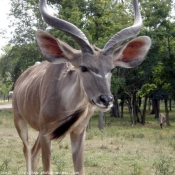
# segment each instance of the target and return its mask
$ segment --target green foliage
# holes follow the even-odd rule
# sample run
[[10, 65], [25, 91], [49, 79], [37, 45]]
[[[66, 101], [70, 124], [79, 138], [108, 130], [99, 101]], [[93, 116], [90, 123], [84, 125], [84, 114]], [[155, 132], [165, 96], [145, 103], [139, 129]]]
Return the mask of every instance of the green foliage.
[[7, 86], [9, 85], [11, 86], [7, 89], [11, 90], [11, 89], [19, 76], [23, 72], [29, 67], [33, 65], [36, 61], [40, 61], [43, 59], [41, 55], [38, 51], [38, 47], [37, 47], [36, 43], [32, 44], [26, 44], [13, 46], [10, 50], [6, 50], [8, 51], [1, 57], [0, 62], [1, 64], [0, 71], [3, 81]]
[[10, 165], [11, 159], [9, 158], [5, 158], [7, 159], [4, 159], [2, 164], [0, 166], [0, 173], [3, 172], [1, 173], [6, 172], [10, 169]]
[[131, 175], [141, 175], [142, 173], [141, 169], [142, 171], [142, 167], [138, 164], [134, 163], [136, 164], [131, 165], [133, 166], [133, 172], [131, 172]]
[[111, 81], [111, 90], [112, 94], [116, 94], [119, 90], [120, 89], [124, 87], [125, 85], [125, 81], [127, 80], [123, 77], [118, 76], [117, 74], [117, 70], [115, 69], [113, 72], [112, 78]]
[[137, 94], [139, 97], [143, 97], [147, 95], [153, 90], [157, 88], [158, 87], [154, 84], [144, 84], [141, 88], [137, 93]]
[[[35, 33], [36, 29], [45, 29], [46, 27], [42, 19], [39, 11], [38, 0], [12, 0], [11, 6], [12, 6], [11, 10], [10, 15], [14, 17], [13, 20], [12, 22], [11, 20], [11, 27], [15, 28], [14, 35], [10, 43], [12, 43], [19, 46], [20, 45], [24, 44], [31, 43], [35, 42]], [[15, 17], [15, 21], [14, 19]]]
[[156, 169], [155, 175], [173, 175], [175, 173], [175, 169], [174, 164], [175, 162], [173, 157], [170, 157], [168, 158], [164, 156], [161, 156], [158, 161], [153, 164]]
[[164, 24], [163, 23], [167, 20], [167, 16], [170, 16], [171, 8], [172, 8], [171, 3], [173, 3], [169, 0], [142, 0], [140, 1], [143, 9], [142, 14], [143, 15], [145, 20], [144, 21], [144, 25], [147, 26], [152, 27], [150, 28], [156, 29], [158, 25], [159, 26]]
[[4, 78], [0, 77], [0, 93], [3, 94], [8, 94], [9, 92], [12, 88], [12, 86], [11, 75], [8, 75]]
[[64, 159], [65, 155], [63, 154], [54, 154], [52, 157], [52, 162], [56, 167], [56, 171], [59, 172], [63, 172], [65, 168], [65, 164], [66, 164]]
[[150, 93], [150, 97], [154, 100], [168, 100], [169, 96], [168, 98], [168, 92], [160, 87], [158, 87], [158, 88], [151, 91]]

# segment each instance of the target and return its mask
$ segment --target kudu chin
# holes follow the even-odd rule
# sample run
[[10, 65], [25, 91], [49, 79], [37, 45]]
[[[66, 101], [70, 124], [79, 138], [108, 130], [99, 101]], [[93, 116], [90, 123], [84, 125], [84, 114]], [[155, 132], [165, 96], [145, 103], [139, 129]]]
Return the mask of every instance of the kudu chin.
[[[47, 10], [47, 6], [45, 0], [40, 0], [40, 11], [42, 16], [46, 23], [55, 28], [64, 32], [72, 37], [77, 43], [81, 50], [76, 50], [67, 44], [55, 38], [44, 31], [38, 30], [36, 34], [36, 38], [41, 51], [46, 60], [40, 64], [36, 64], [27, 70], [20, 76], [15, 85], [13, 96], [13, 100], [14, 122], [19, 135], [23, 142], [24, 148], [24, 154], [26, 161], [27, 175], [37, 171], [37, 166], [40, 154], [40, 150], [42, 155], [43, 171], [52, 174], [50, 159], [51, 159], [51, 139], [57, 139], [62, 140], [66, 134], [70, 134], [73, 161], [74, 165], [74, 171], [79, 173], [79, 175], [84, 175], [83, 161], [83, 157], [85, 134], [85, 130], [91, 116], [96, 108], [102, 111], [107, 111], [113, 106], [113, 97], [110, 91], [111, 75], [115, 66], [119, 66], [127, 68], [132, 68], [140, 65], [147, 53], [151, 45], [150, 37], [142, 36], [132, 39], [128, 43], [122, 44], [127, 40], [136, 36], [140, 31], [142, 24], [142, 20], [137, 0], [133, 1], [134, 10], [135, 16], [133, 25], [122, 30], [114, 35], [106, 44], [103, 49], [96, 48], [91, 46], [84, 33], [74, 25], [68, 22], [50, 15]], [[30, 150], [28, 142], [28, 125], [40, 132], [32, 149]]]

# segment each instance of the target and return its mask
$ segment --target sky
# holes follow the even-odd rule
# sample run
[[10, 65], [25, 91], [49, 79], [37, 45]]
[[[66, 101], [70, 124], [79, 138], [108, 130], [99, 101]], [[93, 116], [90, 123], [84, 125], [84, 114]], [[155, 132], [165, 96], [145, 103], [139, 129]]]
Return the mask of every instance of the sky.
[[8, 37], [7, 39], [3, 39], [4, 35], [3, 37], [1, 33], [0, 32], [1, 37], [0, 35], [0, 54], [2, 54], [1, 48], [6, 45], [10, 37], [10, 30], [8, 29], [8, 25], [10, 24], [8, 19], [7, 18], [7, 13], [9, 13], [10, 9], [10, 0], [0, 0], [0, 31], [2, 30], [6, 30], [7, 32], [6, 38], [7, 37]]
[[[10, 5], [11, 0], [0, 0], [0, 57], [2, 53], [3, 55], [3, 51], [1, 50], [3, 47], [3, 46], [7, 45], [8, 41], [12, 38], [12, 36], [11, 32], [13, 32], [13, 29], [11, 29], [7, 26], [10, 25], [10, 20], [8, 19], [8, 15], [6, 15], [10, 12], [11, 4]], [[5, 36], [6, 38], [7, 39], [3, 39], [4, 36], [1, 34], [1, 30], [5, 30], [7, 32]], [[54, 12], [54, 10], [48, 6], [48, 10], [50, 14], [53, 14]]]

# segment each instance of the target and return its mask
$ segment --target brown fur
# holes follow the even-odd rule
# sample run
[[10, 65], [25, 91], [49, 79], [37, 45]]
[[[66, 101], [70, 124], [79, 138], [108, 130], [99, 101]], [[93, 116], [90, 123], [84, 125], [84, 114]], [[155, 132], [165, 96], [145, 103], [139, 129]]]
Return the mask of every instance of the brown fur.
[[77, 122], [79, 118], [82, 114], [84, 111], [85, 110], [81, 110], [81, 109], [77, 111], [76, 111], [70, 116], [67, 117], [66, 121], [65, 121], [53, 131], [48, 135], [50, 135], [50, 139], [52, 140], [54, 139], [58, 139], [62, 136], [66, 134], [69, 130], [71, 126], [75, 124], [75, 122]]
[[[110, 90], [111, 72], [115, 66], [119, 66], [127, 68], [131, 68], [140, 65], [147, 53], [151, 45], [151, 41], [149, 37], [145, 36], [141, 36], [132, 40], [120, 47], [116, 39], [122, 39], [122, 43], [125, 38], [130, 38], [136, 35], [140, 30], [142, 22], [137, 0], [134, 0], [135, 18], [134, 25], [121, 31], [109, 40], [102, 50], [96, 47], [91, 47], [85, 35], [75, 26], [65, 21], [54, 18], [47, 13], [45, 0], [40, 0], [40, 11], [46, 22], [72, 36], [81, 48], [81, 50], [76, 50], [62, 41], [58, 40], [44, 31], [38, 30], [36, 34], [37, 41], [41, 52], [47, 61], [34, 65], [23, 73], [16, 82], [13, 95], [13, 101], [14, 121], [16, 128], [24, 146], [23, 150], [26, 161], [26, 174], [30, 175], [37, 170], [37, 165], [39, 160], [40, 152], [42, 156], [43, 171], [48, 174], [52, 174], [51, 165], [51, 139], [57, 139], [62, 140], [70, 132], [72, 155], [74, 166], [74, 171], [79, 173], [79, 175], [84, 175], [83, 156], [84, 149], [85, 131], [90, 118], [96, 108], [101, 111], [105, 112], [111, 108], [113, 104], [113, 97]], [[30, 149], [28, 141], [28, 124], [39, 132], [37, 139], [32, 149]], [[122, 32], [129, 34], [131, 36], [122, 36]]]
[[[69, 63], [65, 63], [57, 65], [51, 64], [46, 61], [39, 64], [35, 65], [30, 68], [23, 73], [16, 82], [14, 91], [13, 96], [13, 103], [14, 119], [15, 125], [20, 136], [23, 141], [24, 147], [24, 154], [26, 158], [27, 168], [28, 175], [33, 171], [37, 171], [37, 162], [40, 149], [41, 147], [44, 154], [48, 154], [48, 160], [43, 157], [43, 170], [46, 171], [51, 172], [50, 164], [49, 159], [50, 151], [50, 140], [47, 138], [62, 140], [66, 134], [70, 132], [78, 134], [83, 134], [86, 126], [92, 113], [94, 110], [92, 105], [88, 103], [87, 99], [85, 96], [84, 91], [81, 87], [80, 78], [78, 73], [73, 66]], [[28, 143], [28, 138], [27, 123], [33, 128], [39, 131], [39, 136], [31, 151], [30, 151]], [[80, 172], [84, 170], [77, 169], [75, 170]], [[75, 135], [71, 133], [72, 137]], [[46, 142], [48, 145], [44, 146]]]

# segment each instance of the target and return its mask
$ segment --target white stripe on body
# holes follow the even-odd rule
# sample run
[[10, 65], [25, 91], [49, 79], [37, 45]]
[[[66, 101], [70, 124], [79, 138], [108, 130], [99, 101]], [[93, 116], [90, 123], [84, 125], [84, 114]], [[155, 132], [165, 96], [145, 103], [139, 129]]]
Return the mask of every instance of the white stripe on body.
[[[33, 79], [36, 78], [35, 81], [37, 81], [35, 82], [40, 81], [40, 86], [41, 88], [41, 83], [43, 79], [43, 76], [40, 80], [40, 76], [37, 75], [47, 70], [44, 68], [48, 65], [46, 64], [43, 68], [38, 71], [35, 75], [31, 77], [30, 82], [29, 81], [25, 91], [24, 102], [24, 106], [26, 106], [27, 96], [28, 89], [32, 83], [33, 82], [34, 84]], [[27, 81], [22, 82], [24, 83]], [[44, 71], [42, 70], [45, 69]]]

